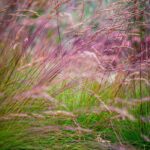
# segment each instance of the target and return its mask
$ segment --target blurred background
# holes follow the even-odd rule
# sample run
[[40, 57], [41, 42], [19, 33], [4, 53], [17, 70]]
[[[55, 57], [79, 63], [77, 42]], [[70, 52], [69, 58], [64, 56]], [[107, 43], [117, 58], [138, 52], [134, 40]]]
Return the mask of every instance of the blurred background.
[[0, 3], [0, 146], [2, 150], [17, 150], [30, 149], [45, 150], [49, 149], [68, 150], [127, 150], [137, 149], [146, 150], [150, 149], [150, 61], [150, 0], [30, 0], [26, 1], [16, 0], [1, 0]]

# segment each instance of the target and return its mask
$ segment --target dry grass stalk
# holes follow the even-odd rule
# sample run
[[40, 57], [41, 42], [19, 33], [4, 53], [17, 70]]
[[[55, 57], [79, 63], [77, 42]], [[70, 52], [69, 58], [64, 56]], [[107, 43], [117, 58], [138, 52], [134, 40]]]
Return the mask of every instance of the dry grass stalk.
[[44, 114], [52, 116], [55, 116], [60, 117], [58, 116], [63, 117], [76, 118], [76, 114], [75, 116], [72, 112], [62, 111], [58, 111], [60, 110], [56, 111], [46, 111], [42, 113]]
[[69, 131], [73, 131], [83, 133], [91, 133], [92, 131], [93, 130], [83, 128], [79, 127], [81, 128], [77, 127], [76, 129], [76, 127], [68, 126], [53, 126], [55, 125], [51, 126], [39, 127], [30, 128], [30, 132], [34, 132], [34, 133], [38, 132], [43, 133], [55, 132], [59, 132], [64, 130]]
[[3, 121], [11, 120], [24, 118], [29, 119], [32, 117], [27, 114], [23, 113], [19, 113], [17, 114], [10, 114], [0, 117], [0, 120]]
[[[119, 114], [122, 119], [125, 119], [126, 118], [132, 121], [135, 121], [136, 120], [135, 117], [130, 114], [129, 113], [125, 108], [120, 109], [120, 108], [115, 107], [111, 106], [107, 106], [109, 110], [109, 113], [111, 110], [111, 113], [115, 113]], [[106, 110], [102, 105], [101, 107], [102, 111]], [[107, 111], [108, 111], [108, 110], [107, 109]]]

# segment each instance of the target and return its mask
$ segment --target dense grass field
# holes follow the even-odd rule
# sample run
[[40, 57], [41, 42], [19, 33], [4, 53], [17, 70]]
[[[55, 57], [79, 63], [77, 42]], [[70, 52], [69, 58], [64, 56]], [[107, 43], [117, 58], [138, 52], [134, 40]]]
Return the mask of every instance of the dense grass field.
[[47, 0], [31, 0], [27, 1], [13, 0], [0, 1], [0, 150], [150, 150], [150, 44], [150, 19], [149, 15], [150, 5], [148, 1], [142, 0]]
[[[67, 90], [56, 97], [60, 102], [58, 106], [54, 106], [50, 103], [43, 100], [31, 99], [25, 104], [20, 108], [21, 104], [16, 104], [19, 105], [19, 111], [18, 109], [12, 113], [8, 113], [8, 115], [1, 117], [0, 132], [0, 141], [1, 149], [7, 150], [12, 149], [59, 149], [74, 149], [78, 150], [79, 149], [83, 150], [100, 149], [128, 149], [143, 149], [148, 150], [150, 146], [148, 141], [145, 141], [141, 135], [142, 134], [149, 134], [150, 127], [149, 124], [142, 123], [139, 119], [141, 112], [140, 107], [142, 107], [144, 113], [148, 116], [147, 111], [145, 111], [149, 104], [147, 102], [143, 103], [138, 103], [134, 106], [134, 99], [129, 105], [123, 105], [125, 100], [120, 103], [113, 104], [116, 109], [108, 108], [112, 102], [109, 98], [114, 96], [112, 91], [112, 87], [111, 87], [101, 94], [99, 84], [93, 83], [95, 84], [89, 83], [91, 86], [89, 90], [94, 91], [99, 91], [100, 95], [93, 95], [93, 93], [89, 93], [83, 89], [81, 89], [78, 91], [74, 92], [74, 89]], [[128, 96], [133, 94], [129, 92], [121, 95], [124, 97]], [[139, 93], [138, 88], [136, 92], [137, 98]], [[149, 91], [144, 90], [146, 96]], [[126, 111], [122, 110], [126, 108], [131, 114]]]

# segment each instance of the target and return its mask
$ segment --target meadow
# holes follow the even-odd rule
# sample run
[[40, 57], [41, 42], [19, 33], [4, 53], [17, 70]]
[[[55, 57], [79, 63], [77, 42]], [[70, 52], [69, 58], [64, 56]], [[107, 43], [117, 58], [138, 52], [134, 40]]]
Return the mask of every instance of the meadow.
[[150, 44], [150, 20], [149, 15], [150, 5], [149, 1], [141, 0], [37, 0], [32, 0], [26, 1], [14, 0], [12, 1], [6, 0], [0, 2], [0, 150], [150, 150]]

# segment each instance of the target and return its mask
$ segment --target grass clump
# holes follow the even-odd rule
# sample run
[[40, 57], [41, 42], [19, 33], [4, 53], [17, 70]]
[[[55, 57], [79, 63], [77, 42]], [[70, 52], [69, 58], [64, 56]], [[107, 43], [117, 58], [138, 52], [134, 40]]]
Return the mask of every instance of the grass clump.
[[67, 150], [97, 150], [101, 149], [107, 150], [112, 149], [116, 150], [121, 149], [130, 150], [139, 149], [150, 150], [150, 120], [149, 116], [150, 96], [149, 53], [150, 49], [149, 28], [149, 16], [148, 12], [149, 8], [149, 4], [139, 0], [127, 1], [84, 1], [79, 0], [75, 1], [62, 0], [54, 1], [29, 1], [25, 2], [17, 0], [11, 2], [6, 0], [5, 2], [0, 2], [0, 20], [1, 24], [0, 29], [0, 149], [5, 150], [37, 149], [40, 150], [46, 149]]

